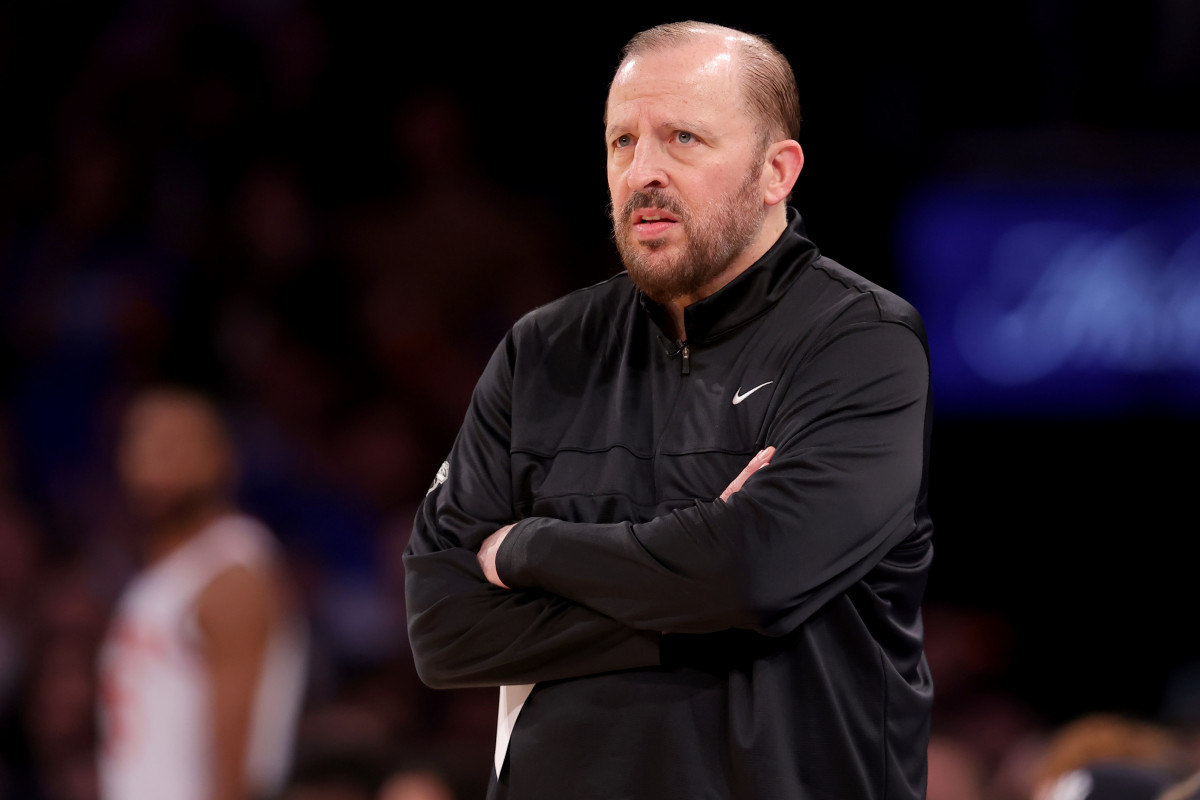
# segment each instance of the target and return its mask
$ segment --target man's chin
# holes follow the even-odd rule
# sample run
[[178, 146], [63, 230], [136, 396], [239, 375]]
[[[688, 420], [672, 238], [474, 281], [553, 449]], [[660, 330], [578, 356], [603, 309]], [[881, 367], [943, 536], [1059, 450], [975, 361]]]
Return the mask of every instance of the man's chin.
[[129, 505], [131, 513], [145, 524], [152, 528], [165, 527], [187, 522], [212, 502], [206, 494], [202, 496], [195, 493], [172, 493], [144, 492], [132, 494], [129, 498]]
[[151, 526], [156, 526], [168, 523], [179, 516], [179, 506], [175, 503], [154, 499], [144, 499], [130, 503], [130, 511], [137, 519]]
[[663, 238], [644, 241], [628, 240], [621, 253], [623, 261], [629, 271], [652, 276], [657, 274], [670, 275], [679, 268], [681, 248], [672, 244]]
[[621, 255], [625, 268], [634, 284], [650, 299], [660, 304], [666, 304], [697, 290], [697, 276], [688, 274], [687, 250], [683, 245], [661, 238], [645, 241], [635, 241], [627, 237]]
[[670, 267], [658, 269], [644, 265], [632, 266], [627, 264], [626, 269], [634, 285], [648, 297], [659, 304], [666, 304], [682, 295], [686, 292], [679, 285], [678, 276], [672, 272]]

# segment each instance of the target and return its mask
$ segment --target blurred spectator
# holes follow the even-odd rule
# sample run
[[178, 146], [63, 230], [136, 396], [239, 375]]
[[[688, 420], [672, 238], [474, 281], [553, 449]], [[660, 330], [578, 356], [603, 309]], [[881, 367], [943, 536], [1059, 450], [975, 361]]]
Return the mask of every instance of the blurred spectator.
[[100, 774], [103, 800], [154, 798], [245, 800], [280, 790], [291, 764], [295, 728], [304, 698], [307, 639], [272, 532], [236, 508], [232, 496], [237, 464], [233, 445], [214, 402], [193, 391], [161, 388], [141, 392], [130, 402], [118, 446], [119, 473], [129, 502], [143, 527], [142, 565], [118, 601], [100, 659]]
[[1102, 761], [1074, 769], [1058, 777], [1051, 783], [1040, 788], [1034, 796], [1034, 800], [1159, 800], [1161, 794], [1171, 786], [1172, 778], [1170, 774], [1143, 764]]
[[342, 226], [342, 240], [349, 266], [363, 291], [356, 316], [362, 327], [362, 337], [388, 385], [419, 415], [434, 424], [442, 445], [447, 449], [480, 370], [496, 342], [518, 316], [562, 294], [564, 268], [571, 269], [563, 232], [566, 223], [548, 206], [534, 198], [520, 196], [490, 178], [479, 162], [470, 110], [453, 90], [428, 86], [414, 92], [393, 113], [393, 147], [407, 180], [382, 199], [368, 199], [355, 205]]
[[946, 791], [948, 798], [965, 789], [961, 780], [979, 781], [988, 800], [1030, 800], [1036, 761], [1041, 757], [1042, 741], [1048, 734], [1048, 726], [1017, 694], [1005, 686], [1003, 679], [1008, 667], [1013, 634], [1010, 624], [998, 614], [964, 606], [954, 607], [931, 603], [925, 610], [926, 652], [936, 687], [931, 744], [940, 745], [930, 751], [930, 791]]
[[0, 715], [5, 714], [15, 701], [16, 688], [25, 666], [27, 644], [23, 619], [33, 598], [35, 585], [43, 568], [41, 532], [37, 529], [31, 516], [20, 501], [0, 488]]
[[457, 800], [452, 786], [440, 772], [430, 768], [405, 768], [393, 772], [385, 781], [376, 800]]
[[93, 663], [104, 629], [109, 595], [93, 564], [80, 555], [62, 554], [42, 567], [21, 621], [25, 657], [16, 710], [20, 727], [7, 733], [8, 754], [19, 757], [9, 773], [14, 796], [50, 800], [95, 800], [97, 789], [93, 754], [96, 737], [94, 706], [96, 683]]
[[138, 209], [143, 192], [142, 159], [130, 142], [90, 117], [61, 134], [55, 152], [57, 170], [50, 202], [43, 217], [33, 219], [14, 233], [4, 276], [6, 290], [0, 294], [1, 331], [10, 351], [12, 390], [8, 396], [14, 451], [21, 461], [23, 486], [50, 517], [50, 534], [65, 538], [90, 529], [96, 509], [92, 506], [105, 467], [94, 438], [114, 389], [153, 375], [165, 344], [178, 273], [175, 264], [156, 247]]
[[1182, 753], [1172, 730], [1156, 723], [1112, 713], [1093, 713], [1081, 717], [1057, 729], [1048, 744], [1036, 773], [1033, 794], [1034, 800], [1100, 800], [1104, 798], [1155, 799], [1158, 794], [1184, 775]]
[[989, 800], [1032, 800], [1039, 767], [1049, 740], [1053, 737], [1054, 730], [1048, 726], [1044, 729], [1036, 729], [1029, 732], [1024, 736], [1010, 743], [988, 778], [986, 795]]
[[931, 736], [928, 752], [927, 800], [984, 800], [985, 777], [978, 754], [969, 747], [937, 734]]

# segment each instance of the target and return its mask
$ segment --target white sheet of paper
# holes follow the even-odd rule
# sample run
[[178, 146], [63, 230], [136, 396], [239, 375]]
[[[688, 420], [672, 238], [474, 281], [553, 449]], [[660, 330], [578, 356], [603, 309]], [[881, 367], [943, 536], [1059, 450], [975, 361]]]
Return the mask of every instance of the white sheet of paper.
[[506, 754], [509, 741], [518, 716], [535, 684], [499, 686], [499, 703], [496, 741], [494, 759], [497, 777], [499, 776]]

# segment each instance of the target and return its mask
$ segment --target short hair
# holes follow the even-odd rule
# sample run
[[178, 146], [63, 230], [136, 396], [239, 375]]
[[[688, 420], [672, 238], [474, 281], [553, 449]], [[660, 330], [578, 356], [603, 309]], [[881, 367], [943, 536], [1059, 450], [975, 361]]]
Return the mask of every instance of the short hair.
[[764, 37], [724, 26], [694, 21], [660, 24], [636, 34], [627, 43], [622, 52], [622, 64], [632, 56], [691, 43], [708, 34], [716, 34], [735, 38], [740, 59], [739, 64], [743, 79], [743, 88], [748, 110], [767, 124], [761, 136], [764, 147], [772, 136], [782, 139], [799, 139], [801, 116], [797, 84], [790, 63], [776, 47]]

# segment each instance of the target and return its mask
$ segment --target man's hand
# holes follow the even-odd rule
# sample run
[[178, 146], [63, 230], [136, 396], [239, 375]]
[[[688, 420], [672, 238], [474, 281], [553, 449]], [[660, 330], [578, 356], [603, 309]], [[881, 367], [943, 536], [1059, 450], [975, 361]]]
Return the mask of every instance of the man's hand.
[[506, 589], [510, 588], [500, 580], [496, 567], [496, 555], [501, 544], [516, 523], [512, 523], [501, 528], [486, 538], [482, 544], [477, 554], [477, 560], [487, 580], [494, 585]]
[[720, 499], [727, 502], [730, 497], [742, 488], [747, 479], [757, 471], [768, 464], [775, 451], [774, 446], [769, 446], [755, 455], [747, 465], [720, 495]]

